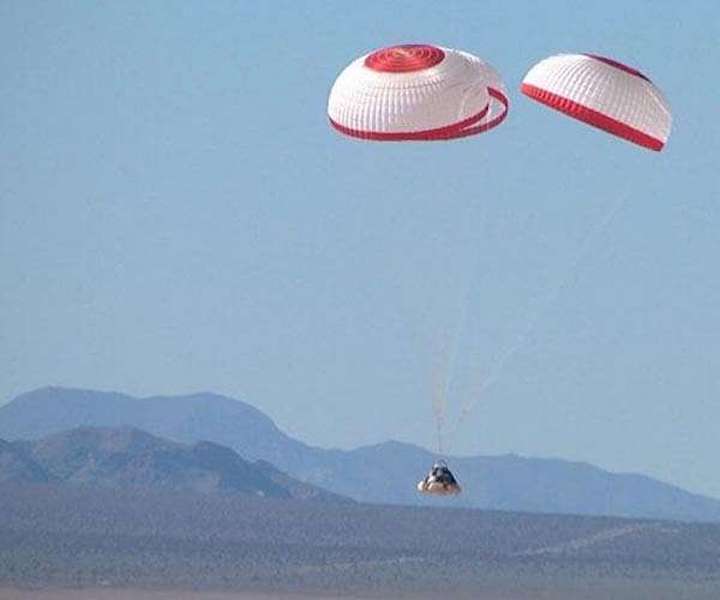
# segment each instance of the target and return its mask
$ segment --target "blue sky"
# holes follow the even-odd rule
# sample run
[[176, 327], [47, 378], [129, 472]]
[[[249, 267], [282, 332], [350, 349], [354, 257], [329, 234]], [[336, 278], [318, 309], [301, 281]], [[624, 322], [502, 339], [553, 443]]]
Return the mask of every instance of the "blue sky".
[[[718, 86], [720, 7], [716, 2], [444, 2], [102, 3], [5, 1], [0, 13], [0, 399], [48, 384], [118, 390], [139, 395], [213, 390], [243, 399], [266, 411], [287, 431], [317, 445], [348, 447], [395, 438], [433, 447], [435, 441], [431, 407], [433, 373], [445, 339], [451, 340], [450, 409], [456, 413], [469, 400], [478, 405], [452, 438], [454, 453], [517, 453], [588, 461], [615, 471], [639, 471], [720, 497], [717, 462], [720, 415], [720, 206]], [[511, 92], [510, 117], [499, 129], [473, 139], [437, 144], [366, 144], [343, 139], [327, 128], [326, 97], [336, 75], [352, 58], [374, 48], [404, 42], [426, 42], [465, 49], [486, 59], [502, 73]], [[674, 125], [667, 149], [659, 154], [643, 150], [541, 107], [516, 92], [526, 69], [545, 56], [562, 51], [602, 53], [637, 67], [661, 86], [673, 109]], [[482, 379], [497, 374], [497, 362], [535, 321], [532, 334], [508, 360], [495, 385], [477, 394]], [[623, 207], [605, 229], [598, 225], [619, 201]], [[572, 268], [588, 235], [593, 238], [576, 269]]]

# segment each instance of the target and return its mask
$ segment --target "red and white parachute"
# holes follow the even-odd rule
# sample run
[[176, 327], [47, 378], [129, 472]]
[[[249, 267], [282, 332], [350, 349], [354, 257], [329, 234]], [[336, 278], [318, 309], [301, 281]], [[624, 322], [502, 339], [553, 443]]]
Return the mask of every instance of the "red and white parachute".
[[591, 54], [560, 54], [545, 59], [533, 66], [523, 80], [521, 89], [524, 94], [537, 101], [577, 119], [641, 146], [657, 151], [661, 150], [667, 141], [671, 126], [671, 112], [667, 102], [658, 88], [643, 73], [614, 60]]
[[428, 45], [410, 44], [384, 48], [358, 58], [341, 72], [331, 90], [328, 103], [328, 114], [331, 125], [345, 135], [367, 140], [392, 141], [414, 140], [418, 141], [445, 140], [479, 134], [501, 124], [508, 111], [507, 93], [499, 75], [492, 67], [472, 54], [458, 50]]
[[[388, 47], [357, 58], [339, 74], [330, 92], [327, 111], [331, 126], [344, 135], [365, 140], [390, 141], [421, 141], [454, 139], [481, 133], [499, 125], [506, 118], [509, 106], [506, 89], [497, 71], [476, 56], [463, 51], [436, 46], [412, 44]], [[658, 88], [643, 74], [614, 60], [590, 54], [564, 54], [549, 57], [533, 66], [524, 78], [521, 89], [530, 98], [579, 120], [643, 147], [658, 151], [666, 144], [671, 128], [671, 113], [667, 102]], [[570, 263], [570, 271], [536, 308], [522, 328], [521, 336], [505, 348], [458, 412], [455, 427], [446, 432], [446, 400], [450, 388], [453, 352], [443, 352], [433, 402], [438, 438], [438, 451], [443, 454], [444, 441], [448, 441], [489, 388], [499, 381], [506, 366], [532, 336], [546, 310], [573, 281], [573, 275], [591, 249], [593, 241], [607, 229], [624, 206], [629, 194], [621, 194], [604, 219], [584, 239], [575, 258]], [[420, 492], [435, 495], [457, 494], [461, 489], [445, 464], [439, 464], [416, 486]], [[457, 349], [459, 327], [450, 344]]]

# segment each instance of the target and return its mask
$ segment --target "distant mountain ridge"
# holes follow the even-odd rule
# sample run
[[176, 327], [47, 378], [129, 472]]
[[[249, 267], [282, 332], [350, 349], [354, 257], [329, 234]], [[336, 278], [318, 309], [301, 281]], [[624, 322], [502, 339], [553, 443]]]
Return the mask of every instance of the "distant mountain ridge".
[[[420, 496], [415, 490], [416, 481], [426, 473], [434, 457], [430, 452], [409, 444], [389, 442], [348, 451], [323, 449], [311, 446], [285, 435], [266, 415], [244, 402], [213, 394], [198, 394], [174, 397], [160, 396], [140, 399], [117, 393], [59, 388], [44, 388], [21, 395], [0, 409], [0, 439], [34, 439], [79, 426], [110, 427], [131, 426], [178, 442], [191, 443], [205, 440], [230, 447], [246, 459], [266, 461], [294, 478], [363, 502], [417, 505], [445, 505], [530, 512], [599, 515], [705, 521], [720, 521], [720, 501], [691, 493], [642, 475], [610, 473], [588, 464], [552, 459], [523, 458], [516, 455], [450, 458], [451, 466], [466, 491], [458, 498], [438, 501]], [[14, 465], [18, 469], [32, 469], [31, 465]]]
[[137, 487], [156, 488], [179, 492], [196, 492], [210, 494], [240, 494], [289, 499], [312, 499], [346, 503], [351, 501], [308, 484], [294, 480], [265, 462], [249, 463], [229, 448], [207, 441], [188, 445], [170, 441], [130, 427], [116, 428], [82, 427], [47, 436], [35, 441], [0, 441], [0, 483], [24, 483], [77, 484], [119, 488]]
[[[137, 398], [120, 393], [51, 387], [47, 387], [19, 396], [7, 405], [0, 407], [0, 439], [32, 439], [82, 426], [122, 427], [129, 426], [160, 436], [188, 443], [207, 440], [231, 447], [248, 459], [263, 458], [274, 464], [272, 458], [275, 452], [289, 453], [294, 450], [301, 451], [304, 445], [283, 434], [268, 417], [251, 405], [212, 393], [204, 393], [170, 397], [164, 396]], [[209, 435], [197, 436], [205, 430]]]

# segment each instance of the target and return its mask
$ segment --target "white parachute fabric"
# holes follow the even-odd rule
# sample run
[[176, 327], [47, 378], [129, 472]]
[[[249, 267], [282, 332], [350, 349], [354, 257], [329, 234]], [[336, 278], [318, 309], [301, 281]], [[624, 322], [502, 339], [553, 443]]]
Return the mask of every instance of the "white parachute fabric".
[[427, 45], [411, 44], [381, 49], [358, 58], [342, 71], [332, 87], [328, 102], [328, 115], [331, 125], [343, 134], [362, 139], [380, 141], [445, 140], [477, 134], [499, 125], [504, 119], [508, 110], [507, 92], [497, 71], [476, 56], [463, 51]]
[[668, 140], [672, 120], [670, 108], [661, 91], [647, 77], [637, 70], [612, 59], [590, 54], [560, 54], [544, 59], [532, 67], [522, 81], [521, 92], [539, 102], [602, 130], [649, 149], [660, 151]]

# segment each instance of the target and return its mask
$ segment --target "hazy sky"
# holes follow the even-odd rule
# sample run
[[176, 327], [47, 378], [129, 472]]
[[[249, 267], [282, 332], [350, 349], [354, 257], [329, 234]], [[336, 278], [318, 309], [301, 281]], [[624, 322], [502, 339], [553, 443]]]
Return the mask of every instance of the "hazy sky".
[[[5, 2], [0, 5], [0, 400], [48, 384], [115, 390], [141, 395], [211, 390], [241, 398], [267, 412], [287, 431], [315, 445], [348, 447], [395, 438], [432, 447], [435, 443], [431, 404], [434, 374], [448, 346], [451, 412], [476, 399], [477, 406], [453, 438], [453, 453], [517, 453], [588, 461], [612, 470], [639, 471], [720, 497], [720, 228], [719, 121], [720, 5], [716, 2], [330, 2]], [[428, 42], [469, 50], [500, 70], [512, 94], [507, 123], [485, 135], [447, 144], [367, 144], [339, 137], [326, 125], [326, 96], [337, 73], [355, 57], [374, 48], [404, 42]], [[564, 50], [608, 55], [643, 70], [663, 89], [674, 111], [673, 131], [664, 153], [646, 151], [543, 108], [516, 91], [525, 72], [536, 60]], [[500, 374], [496, 384], [477, 394], [482, 379]], [[622, 207], [606, 227], [600, 225], [616, 205]], [[517, 345], [501, 372], [497, 362]]]

